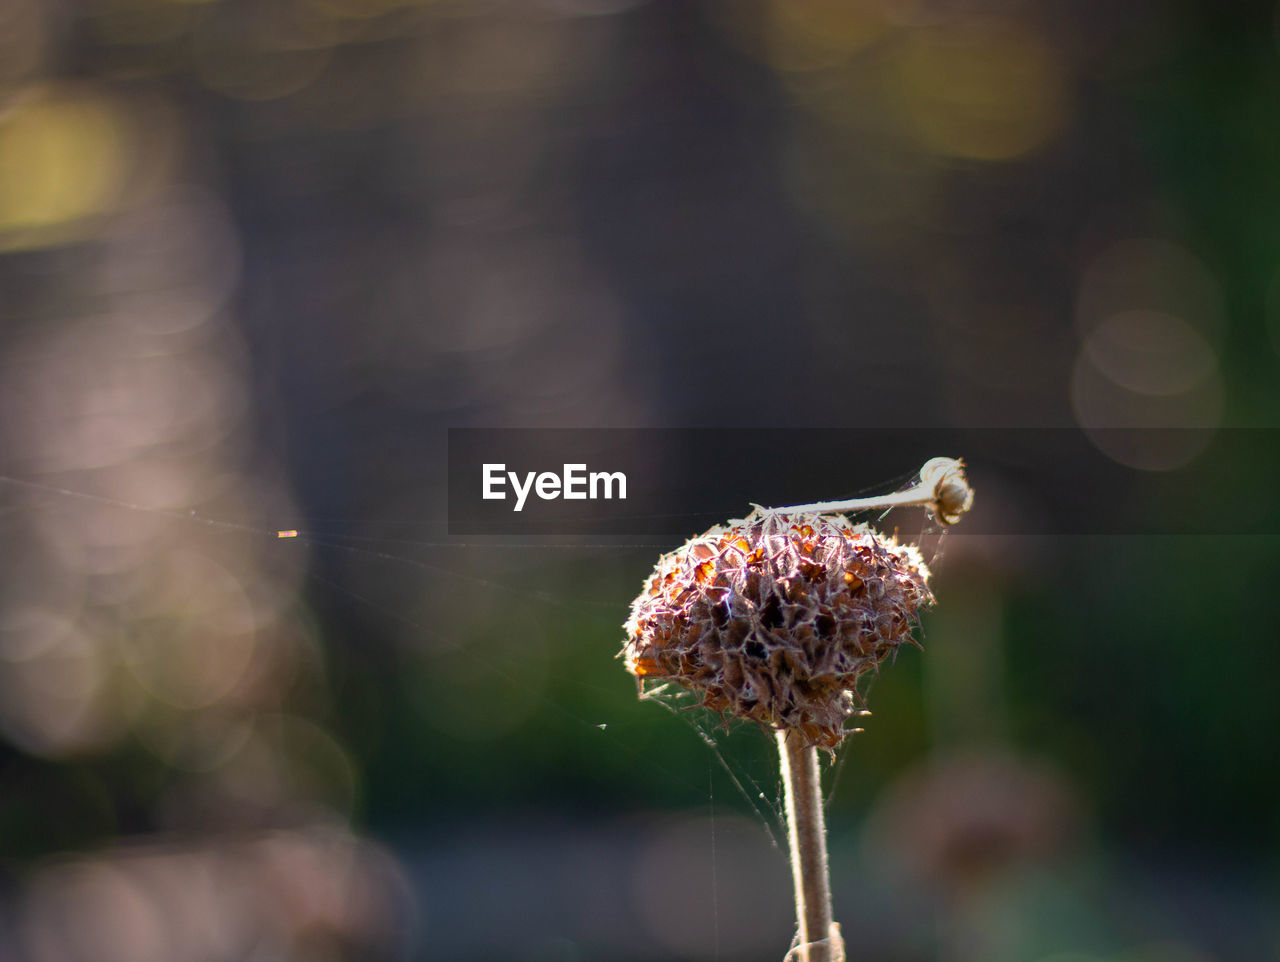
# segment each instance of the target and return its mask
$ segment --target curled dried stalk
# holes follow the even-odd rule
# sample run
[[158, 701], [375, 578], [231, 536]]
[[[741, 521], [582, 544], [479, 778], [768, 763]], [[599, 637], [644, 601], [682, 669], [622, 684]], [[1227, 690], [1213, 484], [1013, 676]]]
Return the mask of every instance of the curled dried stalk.
[[769, 509], [775, 512], [789, 514], [825, 514], [886, 509], [905, 506], [925, 506], [939, 522], [945, 525], [955, 524], [972, 507], [973, 492], [963, 471], [963, 461], [939, 456], [930, 460], [920, 469], [918, 482], [906, 490], [888, 495], [867, 498], [820, 502], [790, 507]]

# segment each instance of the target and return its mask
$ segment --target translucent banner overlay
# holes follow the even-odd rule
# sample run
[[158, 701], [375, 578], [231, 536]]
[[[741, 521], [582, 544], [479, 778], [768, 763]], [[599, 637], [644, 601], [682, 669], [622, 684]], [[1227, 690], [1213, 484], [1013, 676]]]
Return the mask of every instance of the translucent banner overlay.
[[[771, 507], [892, 492], [909, 484], [922, 464], [936, 455], [963, 458], [976, 495], [974, 510], [956, 529], [969, 534], [1280, 534], [1280, 430], [1268, 429], [811, 429], [732, 429], [451, 429], [449, 433], [449, 534], [454, 535], [619, 535], [683, 537], [750, 511], [752, 502]], [[926, 522], [919, 509], [897, 509], [882, 522], [910, 530]]]

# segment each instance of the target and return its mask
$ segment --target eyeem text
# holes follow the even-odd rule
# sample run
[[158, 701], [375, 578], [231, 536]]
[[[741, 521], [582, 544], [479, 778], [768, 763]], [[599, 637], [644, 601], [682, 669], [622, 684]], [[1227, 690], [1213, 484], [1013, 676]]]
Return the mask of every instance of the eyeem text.
[[626, 475], [622, 472], [587, 472], [586, 463], [565, 463], [561, 473], [549, 472], [528, 472], [522, 477], [515, 471], [506, 471], [505, 463], [484, 463], [483, 468], [483, 500], [505, 500], [508, 481], [515, 495], [514, 512], [521, 512], [531, 491], [542, 501], [559, 499], [573, 500], [626, 499]]

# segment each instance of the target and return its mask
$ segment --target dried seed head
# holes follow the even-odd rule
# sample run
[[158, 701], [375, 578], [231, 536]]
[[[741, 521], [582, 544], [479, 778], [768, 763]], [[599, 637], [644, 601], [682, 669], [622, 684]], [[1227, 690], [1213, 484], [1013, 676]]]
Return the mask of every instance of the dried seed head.
[[714, 528], [660, 558], [639, 597], [633, 602], [622, 656], [640, 684], [674, 682], [693, 693], [702, 705], [721, 713], [751, 720], [772, 729], [800, 729], [816, 745], [832, 749], [843, 740], [845, 720], [854, 713], [857, 681], [911, 639], [917, 613], [934, 602], [927, 585], [928, 571], [916, 548], [851, 523], [846, 517], [781, 513], [760, 509], [745, 519]]

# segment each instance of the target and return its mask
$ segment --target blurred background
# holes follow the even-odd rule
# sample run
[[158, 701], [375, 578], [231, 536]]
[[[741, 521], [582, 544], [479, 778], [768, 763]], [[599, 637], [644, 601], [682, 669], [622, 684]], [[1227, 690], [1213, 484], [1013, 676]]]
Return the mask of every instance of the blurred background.
[[[623, 619], [660, 549], [609, 539], [449, 538], [445, 518], [447, 427], [1051, 428], [1080, 432], [1133, 478], [1163, 473], [1240, 532], [1276, 530], [1280, 506], [1233, 501], [1229, 478], [1275, 466], [1280, 405], [1280, 63], [1275, 3], [946, 0], [0, 0], [0, 958], [20, 961], [782, 959], [793, 928], [786, 858], [770, 842], [779, 790], [768, 738], [641, 702], [617, 660]], [[866, 723], [827, 775], [836, 914], [856, 961], [1207, 962], [1280, 958], [1280, 769], [1275, 534], [1180, 535], [1174, 518], [1161, 536], [946, 536], [924, 642], [876, 680]], [[1045, 510], [1037, 494], [975, 459], [979, 507], [1013, 519]], [[1197, 428], [1192, 442], [1156, 451], [1106, 448], [1107, 427]], [[755, 495], [708, 476], [702, 508], [740, 513]], [[1214, 439], [1245, 427], [1259, 447], [1224, 465]], [[815, 478], [820, 494], [877, 481]]]

